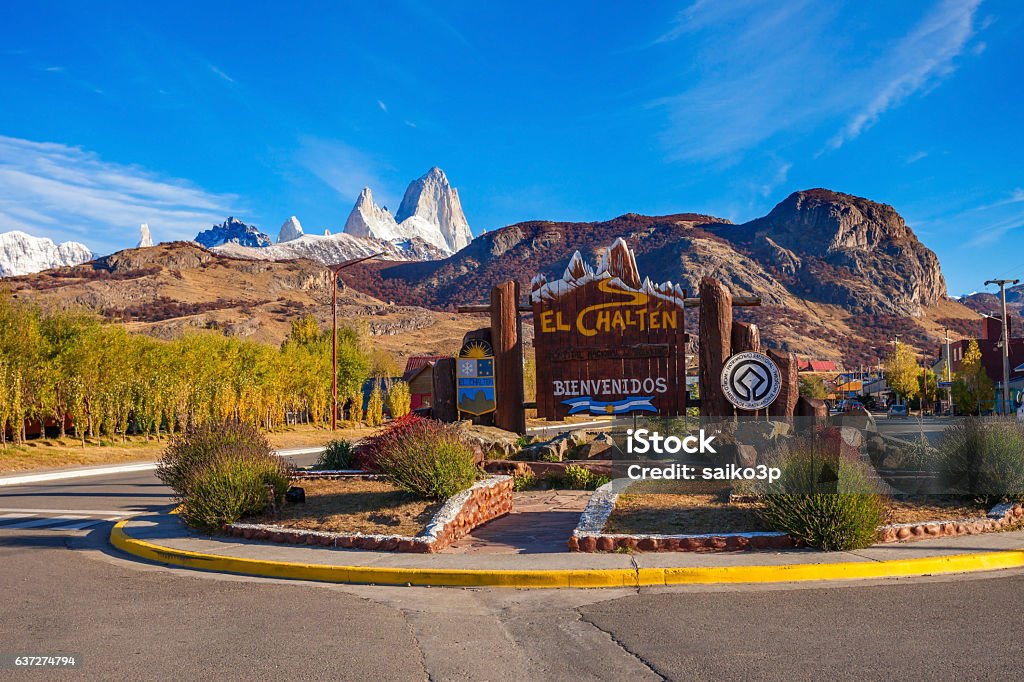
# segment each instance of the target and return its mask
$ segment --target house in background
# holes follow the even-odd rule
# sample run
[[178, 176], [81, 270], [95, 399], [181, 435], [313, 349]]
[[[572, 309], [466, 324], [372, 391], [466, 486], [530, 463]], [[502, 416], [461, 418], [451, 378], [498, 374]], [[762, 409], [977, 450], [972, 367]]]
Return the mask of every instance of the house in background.
[[433, 379], [433, 371], [436, 361], [451, 356], [437, 355], [430, 355], [426, 356], [413, 356], [408, 359], [402, 378], [409, 385], [411, 397], [411, 409], [429, 408], [432, 403]]
[[[997, 403], [1001, 403], [1001, 390], [1003, 374], [1002, 335], [1002, 319], [994, 317], [985, 317], [981, 337], [976, 340], [981, 354], [981, 363], [987, 375], [996, 387], [995, 396]], [[1011, 391], [1018, 387], [1024, 387], [1021, 373], [1017, 371], [1024, 366], [1024, 338], [1014, 338], [1013, 316], [1007, 322], [1009, 341], [1010, 385]], [[949, 349], [951, 370], [954, 378], [971, 342], [969, 337], [951, 343]], [[945, 356], [945, 346], [940, 350]], [[1001, 409], [1001, 405], [997, 405], [997, 409]]]

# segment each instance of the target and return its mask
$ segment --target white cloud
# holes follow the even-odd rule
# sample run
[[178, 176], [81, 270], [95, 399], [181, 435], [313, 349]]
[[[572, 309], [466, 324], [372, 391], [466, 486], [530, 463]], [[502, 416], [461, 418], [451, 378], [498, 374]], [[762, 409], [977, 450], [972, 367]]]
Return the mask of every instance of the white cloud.
[[222, 70], [212, 64], [208, 64], [209, 70], [222, 79], [230, 83], [234, 84], [236, 81], [226, 73]]
[[[974, 14], [980, 0], [947, 1], [936, 6], [900, 37], [867, 50], [862, 42], [876, 39], [880, 29], [869, 24], [852, 25], [834, 4], [810, 2], [765, 3], [752, 0], [734, 3], [699, 0], [678, 14], [672, 27], [656, 38], [649, 47], [666, 51], [666, 57], [680, 60], [680, 78], [689, 84], [681, 92], [651, 101], [652, 107], [666, 111], [668, 124], [661, 138], [669, 159], [729, 163], [774, 138], [776, 148], [830, 125], [842, 126], [828, 141], [829, 148], [837, 148], [877, 123], [881, 116], [913, 96], [931, 91], [955, 70], [957, 60], [974, 34]], [[885, 17], [872, 14], [873, 21], [884, 22]]]
[[394, 197], [387, 195], [387, 184], [381, 176], [390, 169], [387, 165], [344, 142], [308, 136], [302, 136], [299, 141], [299, 149], [295, 157], [296, 162], [338, 193], [342, 200], [355, 202], [363, 187], [370, 187], [373, 192], [375, 203], [390, 205], [386, 200]]
[[1024, 228], [1024, 213], [1018, 213], [1001, 219], [987, 225], [982, 226], [975, 231], [975, 236], [966, 245], [974, 247], [980, 246], [992, 245], [1010, 232]]
[[381, 100], [378, 99], [377, 102], [378, 105], [381, 110], [387, 114], [388, 110], [386, 103]]
[[908, 165], [915, 163], [927, 157], [929, 152], [923, 151], [919, 151], [906, 158], [905, 163]]
[[72, 239], [84, 242], [95, 251], [103, 253], [132, 245], [137, 240], [139, 224], [148, 222], [158, 240], [191, 239], [199, 231], [221, 221], [230, 213], [238, 212], [238, 198], [233, 195], [210, 193], [183, 179], [165, 178], [140, 167], [107, 162], [94, 153], [72, 146], [0, 136], [0, 231], [16, 229], [61, 240]]
[[847, 141], [856, 137], [875, 124], [883, 113], [900, 104], [917, 92], [931, 89], [955, 70], [954, 61], [963, 51], [973, 32], [974, 15], [980, 0], [945, 0], [880, 60], [873, 70], [878, 79], [877, 89], [853, 118], [829, 143], [830, 147], [837, 148]]

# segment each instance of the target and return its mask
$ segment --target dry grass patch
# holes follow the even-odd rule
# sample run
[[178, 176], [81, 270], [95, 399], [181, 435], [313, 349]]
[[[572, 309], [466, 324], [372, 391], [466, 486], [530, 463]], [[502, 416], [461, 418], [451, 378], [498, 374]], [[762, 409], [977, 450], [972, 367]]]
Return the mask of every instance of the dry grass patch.
[[985, 517], [990, 510], [988, 506], [974, 501], [958, 497], [943, 498], [939, 497], [922, 497], [897, 498], [889, 502], [889, 524], [917, 523], [932, 521], [941, 521]]
[[[143, 436], [129, 436], [124, 442], [120, 436], [88, 439], [84, 448], [81, 440], [75, 437], [55, 438], [31, 438], [18, 447], [8, 440], [5, 448], [0, 446], [0, 473], [26, 472], [39, 469], [152, 461], [158, 459], [169, 441], [169, 436], [163, 435], [159, 442], [154, 436], [148, 440]], [[297, 425], [284, 430], [266, 434], [268, 442], [276, 449], [322, 446], [332, 439], [360, 440], [379, 432], [380, 428], [346, 426], [333, 433], [329, 428], [306, 425]]]
[[[632, 484], [626, 493], [619, 495], [616, 506], [603, 531], [612, 534], [702, 534], [771, 531], [757, 515], [758, 502], [741, 503], [728, 501], [728, 486], [715, 482], [645, 481]], [[937, 497], [915, 496], [890, 500], [887, 524], [919, 523], [984, 517], [989, 511], [989, 507], [976, 501], [961, 497]]]
[[[306, 504], [286, 505], [273, 524], [291, 528], [352, 534], [371, 534], [415, 536], [422, 532], [443, 503], [420, 500], [384, 480], [339, 479], [302, 481], [299, 485], [305, 489]], [[266, 523], [262, 518], [252, 518], [241, 521], [245, 523]]]
[[769, 530], [765, 528], [756, 514], [757, 505], [752, 503], [730, 503], [722, 500], [718, 494], [658, 493], [623, 494], [618, 497], [615, 509], [605, 525], [603, 533], [622, 534], [693, 534], [750, 532]]
[[100, 445], [97, 440], [90, 440], [84, 448], [80, 439], [70, 438], [30, 439], [18, 447], [9, 442], [5, 448], [0, 448], [0, 473], [22, 472], [41, 469], [157, 460], [166, 441], [158, 443], [154, 440], [146, 442], [144, 438], [132, 437], [122, 444], [120, 437], [107, 444]]

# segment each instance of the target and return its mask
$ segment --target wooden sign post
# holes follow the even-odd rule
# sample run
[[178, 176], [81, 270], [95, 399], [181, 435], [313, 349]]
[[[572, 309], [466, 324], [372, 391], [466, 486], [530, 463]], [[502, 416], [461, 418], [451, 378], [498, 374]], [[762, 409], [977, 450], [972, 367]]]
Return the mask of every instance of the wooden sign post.
[[520, 284], [513, 279], [492, 288], [490, 310], [492, 343], [495, 360], [496, 406], [494, 425], [500, 428], [522, 434], [526, 433], [524, 402], [522, 334], [519, 308]]
[[686, 409], [685, 366], [685, 291], [669, 282], [654, 284], [640, 278], [633, 252], [619, 238], [594, 270], [577, 251], [572, 257], [562, 278], [549, 283], [542, 274], [534, 278], [531, 289], [537, 374], [537, 416], [557, 421], [574, 414], [599, 415], [657, 414], [682, 416]]

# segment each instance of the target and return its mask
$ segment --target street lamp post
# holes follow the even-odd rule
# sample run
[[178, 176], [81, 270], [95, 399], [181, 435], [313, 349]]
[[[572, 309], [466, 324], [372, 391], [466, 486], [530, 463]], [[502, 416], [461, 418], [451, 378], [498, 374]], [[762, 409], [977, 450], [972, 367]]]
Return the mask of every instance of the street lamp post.
[[1002, 314], [1002, 344], [1003, 366], [1002, 397], [1002, 411], [1004, 415], [1009, 413], [1010, 398], [1009, 375], [1009, 344], [1008, 323], [1006, 303], [1006, 285], [1017, 285], [1020, 280], [1016, 279], [997, 279], [985, 281], [985, 285], [995, 284], [1000, 287]]
[[332, 295], [332, 402], [331, 429], [336, 432], [337, 426], [338, 402], [338, 395], [337, 378], [338, 374], [337, 359], [337, 303], [338, 277], [341, 270], [367, 260], [383, 255], [383, 253], [379, 253], [364, 257], [343, 263], [331, 269], [333, 290]]

